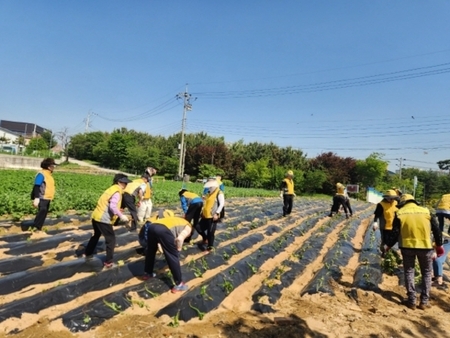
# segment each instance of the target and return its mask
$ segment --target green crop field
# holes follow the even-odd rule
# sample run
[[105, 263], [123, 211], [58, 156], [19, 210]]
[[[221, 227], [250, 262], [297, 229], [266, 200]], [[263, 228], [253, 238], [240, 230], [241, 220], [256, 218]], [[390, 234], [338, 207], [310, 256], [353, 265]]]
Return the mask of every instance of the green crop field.
[[[60, 215], [70, 210], [79, 213], [85, 213], [93, 210], [100, 195], [112, 184], [113, 174], [101, 175], [97, 175], [82, 173], [59, 172], [55, 170], [54, 175], [56, 190], [55, 198], [51, 205], [50, 211], [55, 215]], [[0, 170], [2, 181], [0, 192], [0, 215], [4, 216], [8, 215], [18, 220], [24, 216], [35, 213], [30, 196], [33, 185], [34, 178], [37, 172], [33, 170], [8, 170]], [[155, 205], [177, 204], [179, 200], [178, 193], [182, 186], [182, 182], [169, 181], [159, 178], [155, 178], [153, 185], [153, 190], [154, 194], [152, 200]], [[238, 197], [274, 197], [278, 195], [274, 192], [260, 189], [226, 187], [226, 194], [227, 198]], [[201, 194], [203, 185], [199, 183], [186, 183], [185, 188], [193, 192]]]

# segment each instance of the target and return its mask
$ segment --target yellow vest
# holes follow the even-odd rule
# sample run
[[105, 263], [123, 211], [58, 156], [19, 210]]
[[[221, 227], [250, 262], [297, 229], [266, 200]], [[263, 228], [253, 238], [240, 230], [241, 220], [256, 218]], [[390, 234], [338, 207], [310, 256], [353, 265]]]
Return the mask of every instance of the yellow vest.
[[135, 191], [141, 184], [145, 183], [143, 179], [141, 178], [131, 181], [133, 182], [128, 184], [127, 183], [126, 189], [125, 187], [124, 192], [128, 193], [128, 194], [132, 195]]
[[384, 226], [384, 230], [392, 230], [393, 226], [393, 221], [395, 217], [395, 212], [398, 210], [397, 205], [397, 201], [390, 203], [384, 200], [383, 199], [380, 203], [380, 204], [383, 208]]
[[400, 248], [423, 249], [432, 249], [431, 234], [431, 227], [430, 223], [431, 217], [428, 209], [417, 205], [414, 203], [408, 203], [397, 211], [397, 216], [400, 221], [400, 235], [399, 246]]
[[112, 214], [109, 209], [109, 202], [111, 198], [115, 193], [120, 192], [120, 198], [118, 202], [118, 208], [120, 208], [122, 196], [122, 190], [119, 185], [115, 184], [109, 188], [102, 194], [97, 203], [97, 205], [92, 214], [92, 219], [93, 219], [99, 222], [106, 223], [111, 222], [109, 223], [114, 224], [118, 216]]
[[169, 229], [171, 229], [178, 226], [183, 228], [188, 225], [188, 226], [192, 226], [190, 222], [189, 222], [183, 218], [174, 216], [175, 217], [168, 217], [160, 218], [154, 221], [155, 224], [161, 224], [168, 228]]
[[436, 209], [446, 210], [450, 210], [450, 194], [445, 194], [444, 196], [443, 194], [437, 205]]
[[294, 194], [294, 183], [292, 179], [286, 178], [282, 181], [286, 182], [286, 188], [288, 190], [283, 193], [285, 194]]
[[190, 202], [190, 201], [195, 198], [199, 197], [200, 196], [196, 194], [188, 191], [187, 191], [183, 193], [183, 195], [188, 201], [188, 206]]
[[151, 183], [147, 182], [146, 187], [146, 189], [144, 195], [144, 199], [148, 199], [147, 200], [151, 198], [151, 193], [152, 195], [150, 184]]
[[218, 187], [212, 194], [208, 194], [206, 198], [204, 206], [202, 210], [202, 217], [205, 218], [213, 218], [213, 210], [217, 202], [216, 202], [218, 194], [222, 192], [220, 190]]
[[43, 174], [44, 178], [45, 186], [45, 190], [44, 194], [43, 199], [49, 200], [53, 200], [55, 193], [55, 186], [54, 179], [50, 170], [44, 169], [40, 172]]

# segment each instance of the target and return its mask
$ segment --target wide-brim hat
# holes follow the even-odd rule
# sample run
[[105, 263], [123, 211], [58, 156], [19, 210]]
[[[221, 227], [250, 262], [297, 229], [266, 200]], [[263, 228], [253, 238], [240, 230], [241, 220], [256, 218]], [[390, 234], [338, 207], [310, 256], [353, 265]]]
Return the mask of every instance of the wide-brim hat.
[[418, 205], [420, 205], [419, 204], [411, 194], [403, 194], [401, 198], [400, 199], [399, 205], [402, 206], [406, 204], [407, 203], [412, 202]]
[[215, 186], [215, 188], [219, 187], [219, 183], [215, 180], [211, 180], [209, 181], [204, 184], [204, 188], [207, 189], [214, 188]]
[[127, 183], [132, 183], [132, 181], [127, 177], [123, 177], [119, 179], [118, 178], [117, 182], [124, 183], [129, 184]]
[[391, 189], [388, 190], [384, 192], [386, 193], [383, 194], [383, 198], [397, 198], [398, 196], [395, 190]]

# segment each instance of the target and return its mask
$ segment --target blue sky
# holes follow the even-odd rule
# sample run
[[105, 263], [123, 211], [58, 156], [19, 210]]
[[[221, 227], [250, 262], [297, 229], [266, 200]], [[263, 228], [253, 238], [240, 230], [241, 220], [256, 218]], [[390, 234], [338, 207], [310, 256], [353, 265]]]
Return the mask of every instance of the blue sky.
[[437, 168], [436, 161], [450, 159], [450, 140], [448, 136], [450, 121], [448, 90], [450, 79], [450, 1], [432, 1], [267, 1], [62, 1], [0, 0], [0, 119], [29, 122], [57, 131], [67, 127], [72, 135], [84, 131], [87, 114], [92, 112], [89, 130], [111, 131], [121, 127], [167, 136], [180, 131], [184, 105], [175, 96], [187, 89], [192, 96], [192, 110], [187, 113], [186, 133], [204, 131], [211, 135], [224, 136], [227, 143], [243, 139], [246, 143], [255, 141], [302, 149], [310, 158], [329, 150], [343, 157], [365, 158], [375, 151], [391, 162], [390, 169], [395, 170], [403, 157], [404, 167]]

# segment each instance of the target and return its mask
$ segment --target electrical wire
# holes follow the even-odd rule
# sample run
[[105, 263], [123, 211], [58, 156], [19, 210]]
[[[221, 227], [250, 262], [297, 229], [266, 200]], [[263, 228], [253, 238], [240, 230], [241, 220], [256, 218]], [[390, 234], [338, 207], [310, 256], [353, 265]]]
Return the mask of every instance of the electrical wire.
[[[264, 97], [302, 93], [308, 93], [328, 90], [332, 90], [358, 86], [363, 86], [415, 78], [434, 75], [444, 74], [450, 72], [450, 67], [440, 69], [426, 70], [427, 69], [435, 68], [450, 65], [450, 63], [442, 63], [442, 64], [420, 67], [403, 70], [353, 78], [336, 80], [303, 85], [299, 85], [259, 89], [235, 91], [198, 92], [192, 94], [209, 99], [238, 98]], [[411, 74], [404, 74], [404, 73], [414, 72]]]
[[230, 83], [245, 82], [266, 80], [270, 80], [280, 78], [294, 77], [314, 74], [328, 72], [337, 70], [341, 70], [354, 68], [367, 66], [372, 65], [385, 63], [402, 60], [431, 55], [442, 53], [450, 51], [450, 49], [445, 49], [443, 50], [414, 55], [378, 61], [366, 63], [350, 66], [331, 68], [314, 71], [299, 73], [277, 76], [248, 79], [237, 80], [221, 81], [204, 82], [190, 83], [195, 85], [214, 84]]

